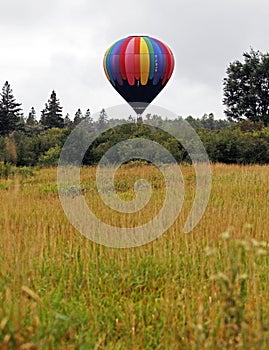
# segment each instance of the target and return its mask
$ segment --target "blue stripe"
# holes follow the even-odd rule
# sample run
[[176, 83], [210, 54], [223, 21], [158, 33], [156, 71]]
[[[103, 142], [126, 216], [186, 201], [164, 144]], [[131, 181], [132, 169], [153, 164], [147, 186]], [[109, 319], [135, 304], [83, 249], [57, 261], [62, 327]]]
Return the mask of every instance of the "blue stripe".
[[156, 41], [152, 38], [151, 37], [151, 42], [153, 46], [154, 50], [154, 72], [153, 85], [157, 85], [161, 78], [164, 70], [165, 65], [163, 64], [165, 63], [163, 59], [162, 49], [157, 41]]
[[[120, 40], [119, 41], [112, 45], [111, 49], [107, 56], [106, 63], [106, 67], [110, 78], [113, 84], [114, 85], [120, 71], [120, 66], [116, 67], [113, 64], [113, 56], [115, 55], [119, 55], [123, 43], [126, 39], [125, 38]], [[118, 75], [117, 73], [118, 71]]]

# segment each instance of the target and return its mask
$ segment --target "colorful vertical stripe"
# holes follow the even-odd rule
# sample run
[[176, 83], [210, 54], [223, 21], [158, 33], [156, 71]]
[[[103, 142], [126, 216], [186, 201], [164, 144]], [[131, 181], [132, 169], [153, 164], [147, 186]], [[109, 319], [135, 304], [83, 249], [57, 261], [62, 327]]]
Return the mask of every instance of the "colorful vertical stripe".
[[105, 54], [104, 61], [104, 69], [107, 77], [113, 85], [119, 84], [121, 87], [126, 80], [130, 86], [144, 86], [151, 82], [154, 86], [160, 83], [163, 85], [167, 83], [171, 76], [174, 68], [174, 58], [172, 52], [169, 47], [157, 39], [145, 36], [131, 36], [118, 41], [109, 48]]

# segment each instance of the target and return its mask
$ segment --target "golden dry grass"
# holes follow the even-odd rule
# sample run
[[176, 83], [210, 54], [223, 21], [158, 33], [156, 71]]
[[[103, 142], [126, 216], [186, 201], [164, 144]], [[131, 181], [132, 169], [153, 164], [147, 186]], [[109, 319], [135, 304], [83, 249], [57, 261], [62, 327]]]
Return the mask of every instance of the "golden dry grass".
[[[2, 180], [0, 184], [0, 349], [201, 349], [269, 349], [269, 343], [269, 258], [268, 237], [269, 211], [268, 207], [269, 191], [269, 166], [242, 166], [217, 164], [212, 166], [213, 182], [211, 197], [205, 214], [191, 234], [184, 234], [182, 230], [195, 194], [195, 178], [191, 166], [182, 166], [186, 188], [185, 202], [181, 214], [172, 227], [162, 236], [153, 242], [142, 247], [129, 249], [113, 249], [98, 245], [86, 239], [71, 226], [64, 214], [58, 198], [55, 169], [38, 170], [35, 176], [26, 178], [18, 176], [10, 180]], [[85, 197], [90, 207], [104, 220], [113, 224], [133, 224], [142, 219], [147, 222], [160, 208], [164, 193], [164, 183], [158, 170], [151, 166], [132, 167], [124, 166], [118, 171], [116, 185], [121, 198], [133, 199], [132, 186], [137, 178], [144, 177], [154, 183], [153, 200], [142, 215], [135, 216], [114, 214], [101, 203], [96, 192], [94, 182], [95, 168], [82, 168], [82, 183], [86, 189]]]

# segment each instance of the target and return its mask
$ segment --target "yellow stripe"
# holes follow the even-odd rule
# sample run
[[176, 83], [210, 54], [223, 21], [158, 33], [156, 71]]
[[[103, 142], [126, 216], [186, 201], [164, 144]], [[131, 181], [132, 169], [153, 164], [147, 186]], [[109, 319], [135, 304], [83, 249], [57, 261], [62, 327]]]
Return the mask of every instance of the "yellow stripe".
[[140, 38], [140, 69], [141, 83], [142, 85], [146, 85], [148, 81], [149, 72], [150, 66], [150, 60], [148, 47], [144, 38]]
[[105, 74], [108, 80], [110, 80], [110, 78], [107, 70], [106, 65], [107, 51], [104, 57], [103, 64], [104, 69], [105, 73]]

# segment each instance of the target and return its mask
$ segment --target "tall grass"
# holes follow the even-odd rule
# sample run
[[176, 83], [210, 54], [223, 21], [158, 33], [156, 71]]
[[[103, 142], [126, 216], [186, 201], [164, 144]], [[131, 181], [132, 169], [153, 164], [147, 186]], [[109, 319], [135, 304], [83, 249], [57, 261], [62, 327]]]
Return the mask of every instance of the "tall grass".
[[[192, 204], [195, 193], [195, 178], [191, 166], [182, 167], [186, 188], [185, 204], [180, 215], [172, 227], [160, 238], [142, 247], [129, 249], [113, 249], [98, 245], [86, 239], [71, 226], [64, 214], [58, 198], [55, 169], [41, 170], [27, 176], [16, 174], [10, 180], [0, 180], [0, 349], [166, 349], [269, 349], [269, 256], [268, 237], [269, 211], [268, 207], [269, 191], [268, 166], [242, 166], [212, 165], [213, 185], [209, 205], [203, 218], [191, 234], [184, 234], [182, 230]], [[158, 170], [152, 166], [132, 167], [124, 166], [117, 172], [116, 187], [121, 198], [133, 199], [133, 185], [138, 177], [144, 177], [153, 183], [153, 199], [140, 217], [143, 222], [149, 220], [159, 210], [164, 194], [164, 183]], [[102, 219], [111, 224], [136, 224], [140, 216], [121, 216], [106, 208], [98, 198], [94, 182], [95, 168], [83, 168], [81, 178], [87, 203]]]

